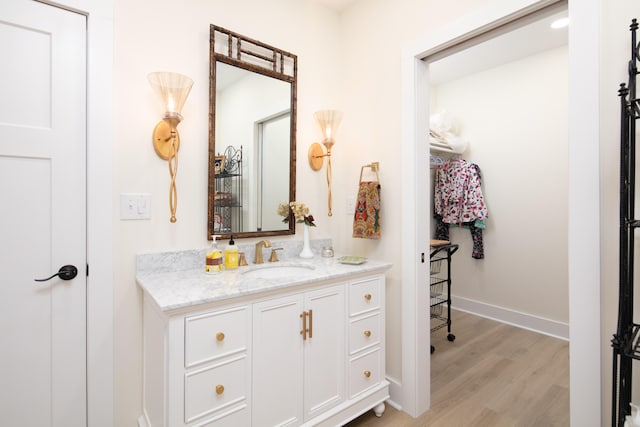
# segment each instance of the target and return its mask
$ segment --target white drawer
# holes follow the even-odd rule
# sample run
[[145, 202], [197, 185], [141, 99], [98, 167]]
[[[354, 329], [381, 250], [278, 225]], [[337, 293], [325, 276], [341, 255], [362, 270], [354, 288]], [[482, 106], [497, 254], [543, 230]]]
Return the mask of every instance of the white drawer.
[[381, 303], [381, 284], [382, 282], [380, 278], [372, 278], [354, 282], [349, 285], [349, 315], [351, 316], [374, 310], [379, 310]]
[[349, 333], [349, 354], [351, 355], [366, 348], [376, 346], [380, 344], [380, 334], [381, 328], [380, 321], [381, 317], [379, 313], [376, 313], [350, 322]]
[[247, 403], [223, 412], [210, 419], [195, 424], [191, 427], [229, 427], [250, 426], [250, 413]]
[[237, 405], [247, 401], [249, 367], [246, 354], [202, 369], [185, 374], [185, 422], [189, 423], [217, 411]]
[[186, 317], [185, 322], [185, 366], [189, 367], [239, 352], [246, 351], [249, 332], [249, 311], [247, 306], [207, 313], [202, 315]]
[[381, 358], [381, 353], [379, 349], [375, 349], [360, 356], [355, 357], [350, 361], [349, 382], [349, 398], [353, 398], [359, 394], [377, 385], [382, 379]]

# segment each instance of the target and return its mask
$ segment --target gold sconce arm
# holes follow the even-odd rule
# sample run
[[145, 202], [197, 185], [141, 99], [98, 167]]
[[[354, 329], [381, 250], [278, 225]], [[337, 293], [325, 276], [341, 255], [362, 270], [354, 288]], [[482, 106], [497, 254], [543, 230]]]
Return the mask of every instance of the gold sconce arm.
[[331, 153], [331, 148], [335, 142], [328, 142], [323, 142], [323, 144], [327, 149], [327, 153], [325, 154], [320, 143], [314, 143], [310, 146], [308, 154], [310, 166], [315, 172], [321, 169], [323, 165], [325, 156], [327, 160], [326, 178], [328, 187], [328, 216], [332, 216], [332, 176]]
[[176, 223], [177, 195], [176, 179], [178, 164], [178, 152], [180, 144], [179, 134], [176, 128], [181, 119], [177, 117], [167, 117], [158, 123], [154, 129], [153, 136], [153, 145], [156, 152], [159, 157], [168, 162], [170, 177], [169, 204], [171, 215], [170, 222]]

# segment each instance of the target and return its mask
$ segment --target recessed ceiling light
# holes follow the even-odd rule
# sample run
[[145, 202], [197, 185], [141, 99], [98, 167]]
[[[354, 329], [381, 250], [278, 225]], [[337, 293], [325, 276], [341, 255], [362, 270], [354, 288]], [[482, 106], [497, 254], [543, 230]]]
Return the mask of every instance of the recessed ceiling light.
[[569, 25], [569, 18], [567, 17], [556, 20], [550, 24], [551, 28], [556, 29], [558, 29], [566, 27]]

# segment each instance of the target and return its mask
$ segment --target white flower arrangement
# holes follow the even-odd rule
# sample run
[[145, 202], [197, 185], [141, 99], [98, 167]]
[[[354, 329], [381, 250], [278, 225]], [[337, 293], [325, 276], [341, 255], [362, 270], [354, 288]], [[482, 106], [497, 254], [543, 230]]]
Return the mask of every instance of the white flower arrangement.
[[277, 211], [278, 215], [279, 215], [284, 217], [283, 222], [288, 223], [292, 214], [297, 223], [303, 223], [306, 225], [315, 227], [313, 215], [309, 214], [309, 208], [305, 204], [300, 202], [293, 201], [288, 204], [284, 203], [280, 203]]

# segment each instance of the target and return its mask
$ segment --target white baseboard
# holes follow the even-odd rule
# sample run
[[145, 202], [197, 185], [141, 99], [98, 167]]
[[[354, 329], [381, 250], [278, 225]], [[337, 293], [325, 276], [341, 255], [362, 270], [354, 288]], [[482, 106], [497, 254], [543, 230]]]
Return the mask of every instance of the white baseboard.
[[506, 308], [485, 303], [478, 301], [452, 295], [452, 309], [466, 312], [500, 322], [564, 340], [569, 342], [569, 324], [544, 318]]
[[396, 380], [390, 377], [386, 377], [386, 380], [390, 383], [389, 392], [390, 398], [385, 402], [397, 410], [402, 411], [402, 406], [396, 402], [402, 402], [402, 385]]

